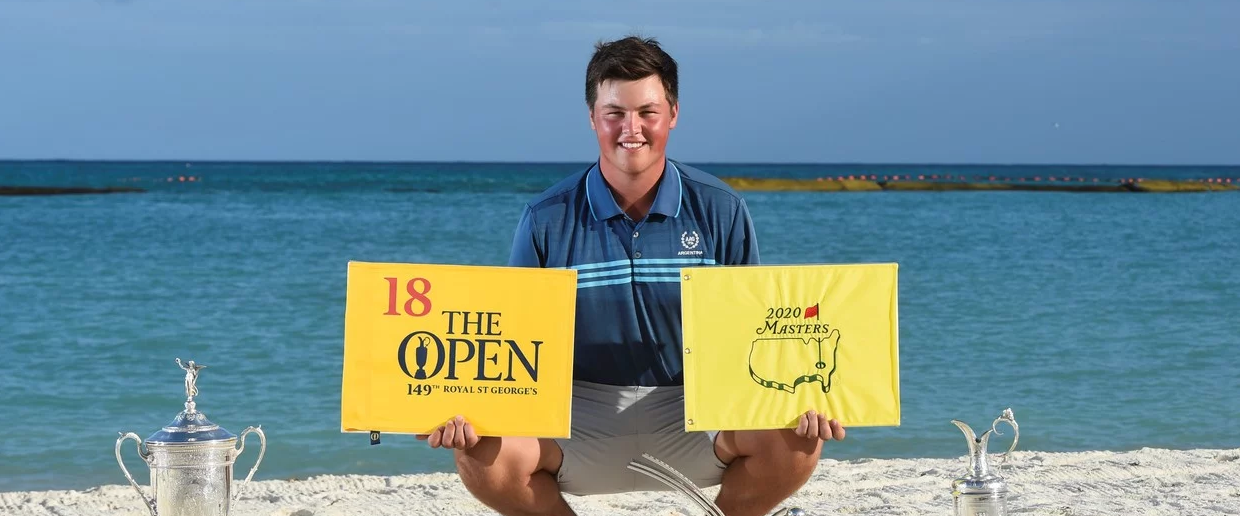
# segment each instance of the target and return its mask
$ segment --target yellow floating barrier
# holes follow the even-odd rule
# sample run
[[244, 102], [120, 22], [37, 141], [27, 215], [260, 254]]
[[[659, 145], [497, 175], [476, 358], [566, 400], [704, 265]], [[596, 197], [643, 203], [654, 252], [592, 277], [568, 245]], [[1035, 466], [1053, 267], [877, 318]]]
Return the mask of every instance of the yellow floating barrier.
[[1240, 189], [1240, 185], [1230, 184], [1190, 181], [1152, 180], [1142, 180], [1142, 181], [1130, 183], [1135, 191], [1146, 192], [1166, 193], [1171, 192], [1197, 192], [1218, 191], [1235, 190]]
[[721, 177], [723, 181], [739, 191], [813, 191], [834, 192], [857, 191], [1050, 191], [1067, 192], [1122, 192], [1157, 193], [1231, 191], [1240, 190], [1240, 185], [1218, 181], [1212, 182], [1192, 180], [1154, 180], [1146, 179], [1083, 183], [1059, 182], [989, 181], [984, 182], [941, 180], [877, 180], [826, 178], [804, 179], [777, 178]]

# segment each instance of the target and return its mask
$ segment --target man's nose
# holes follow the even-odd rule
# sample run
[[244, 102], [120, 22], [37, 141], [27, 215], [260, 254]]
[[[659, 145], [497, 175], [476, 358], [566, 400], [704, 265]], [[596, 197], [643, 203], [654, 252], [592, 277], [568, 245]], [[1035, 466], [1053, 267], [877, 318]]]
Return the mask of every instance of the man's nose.
[[624, 128], [625, 133], [631, 135], [640, 134], [642, 125], [642, 121], [639, 113], [634, 112], [627, 115], [625, 119]]

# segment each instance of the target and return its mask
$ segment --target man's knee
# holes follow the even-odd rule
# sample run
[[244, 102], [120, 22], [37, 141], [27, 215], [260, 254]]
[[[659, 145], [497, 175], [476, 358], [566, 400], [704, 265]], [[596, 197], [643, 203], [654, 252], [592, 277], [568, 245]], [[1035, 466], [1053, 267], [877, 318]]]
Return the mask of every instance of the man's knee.
[[489, 493], [501, 493], [507, 490], [528, 485], [530, 477], [539, 471], [546, 470], [550, 458], [536, 439], [507, 439], [495, 437], [482, 438], [476, 446], [466, 450], [455, 450], [455, 462], [459, 477], [467, 489], [475, 495]]
[[803, 482], [809, 479], [817, 467], [820, 457], [822, 441], [815, 439], [809, 439], [796, 435], [792, 429], [782, 429], [777, 431], [777, 436], [771, 436], [765, 452], [770, 454], [774, 462], [778, 463], [780, 467], [787, 471], [790, 478]]
[[809, 479], [818, 465], [822, 442], [817, 439], [809, 439], [796, 435], [792, 429], [744, 431], [737, 432], [724, 442], [729, 449], [724, 449], [725, 454], [751, 458], [749, 466], [763, 469], [762, 473], [772, 478], [782, 478], [803, 482]]
[[499, 461], [500, 439], [494, 438], [483, 438], [474, 447], [467, 450], [455, 450], [454, 455], [456, 468], [461, 481], [469, 491], [474, 493], [495, 491], [502, 483], [504, 478], [513, 475], [501, 471], [509, 461]]

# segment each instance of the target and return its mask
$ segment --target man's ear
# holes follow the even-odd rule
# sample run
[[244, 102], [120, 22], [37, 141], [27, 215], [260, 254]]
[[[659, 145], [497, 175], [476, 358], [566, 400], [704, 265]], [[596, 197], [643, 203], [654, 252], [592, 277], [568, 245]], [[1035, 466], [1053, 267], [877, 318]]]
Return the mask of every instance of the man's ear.
[[671, 108], [671, 120], [669, 125], [669, 129], [674, 129], [676, 125], [678, 119], [679, 107], [679, 102], [673, 104]]
[[595, 131], [597, 131], [593, 117], [593, 108], [591, 107], [587, 110], [588, 115], [591, 129]]

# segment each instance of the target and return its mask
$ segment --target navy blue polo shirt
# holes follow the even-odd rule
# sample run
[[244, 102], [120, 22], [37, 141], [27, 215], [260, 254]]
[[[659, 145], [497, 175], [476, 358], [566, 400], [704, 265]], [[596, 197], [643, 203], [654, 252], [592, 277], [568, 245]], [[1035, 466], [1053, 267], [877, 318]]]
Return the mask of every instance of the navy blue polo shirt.
[[683, 385], [681, 304], [679, 270], [687, 266], [759, 264], [759, 254], [754, 228], [745, 202], [737, 192], [713, 175], [668, 159], [651, 210], [643, 220], [633, 220], [620, 209], [596, 164], [555, 184], [525, 206], [514, 237], [509, 266], [577, 269], [578, 276], [575, 325], [574, 379], [597, 383], [632, 386]]

